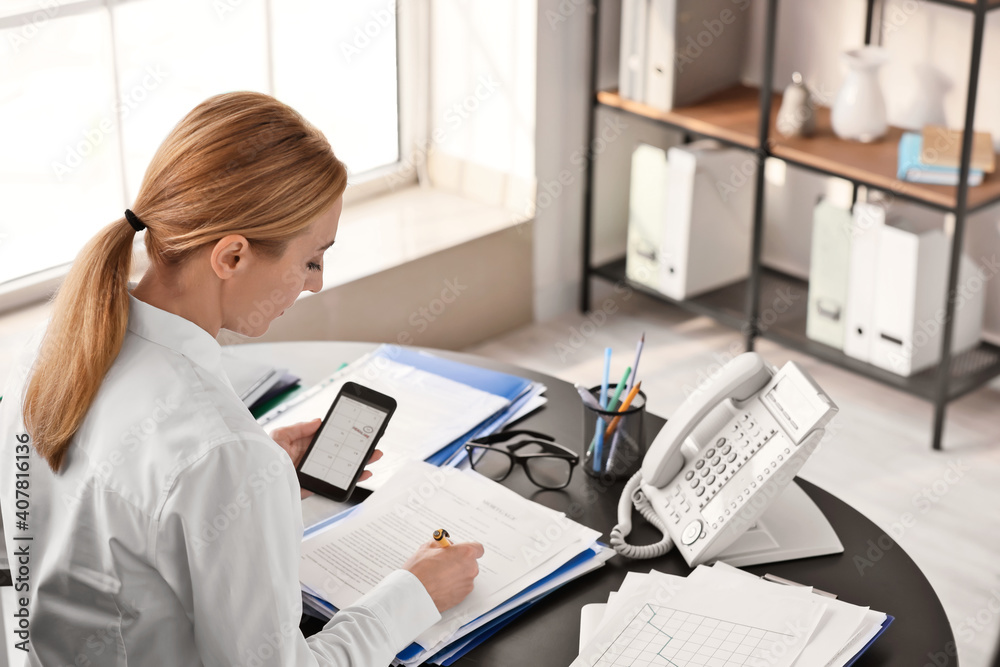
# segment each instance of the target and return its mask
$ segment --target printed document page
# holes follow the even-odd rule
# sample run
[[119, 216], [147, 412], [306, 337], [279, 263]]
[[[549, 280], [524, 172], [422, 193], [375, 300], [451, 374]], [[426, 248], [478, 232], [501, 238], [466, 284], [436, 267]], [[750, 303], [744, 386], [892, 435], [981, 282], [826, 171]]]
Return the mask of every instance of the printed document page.
[[303, 584], [339, 609], [349, 606], [395, 569], [399, 568], [420, 545], [429, 541], [434, 530], [446, 527], [455, 542], [478, 541], [486, 548], [473, 591], [463, 603], [445, 613], [441, 621], [416, 640], [424, 648], [432, 647], [469, 621], [483, 615], [530, 584], [551, 573], [593, 544], [600, 534], [570, 520], [563, 515], [524, 498], [506, 488], [471, 471], [435, 467], [421, 462], [410, 462], [350, 516], [303, 542], [300, 577]]

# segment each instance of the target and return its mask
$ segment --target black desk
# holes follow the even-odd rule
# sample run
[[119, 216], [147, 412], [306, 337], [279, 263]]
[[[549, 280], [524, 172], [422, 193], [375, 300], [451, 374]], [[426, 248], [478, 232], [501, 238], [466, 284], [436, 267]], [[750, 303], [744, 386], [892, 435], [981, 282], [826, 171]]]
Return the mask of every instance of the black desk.
[[[835, 593], [846, 602], [871, 607], [896, 617], [895, 621], [856, 664], [860, 667], [920, 667], [932, 661], [927, 654], [947, 656], [947, 667], [956, 667], [954, 636], [938, 597], [917, 565], [885, 532], [847, 504], [807, 481], [797, 481], [826, 515], [846, 549], [843, 554], [745, 568], [756, 574], [769, 573]], [[648, 572], [651, 568], [670, 574], [686, 575], [690, 570], [680, 555], [673, 551], [658, 559], [630, 561], [617, 555], [603, 567], [555, 591], [455, 665], [536, 666], [550, 667], [569, 665], [577, 654], [581, 606], [595, 602], [606, 602], [609, 591], [617, 590], [628, 571]], [[568, 514], [573, 519], [602, 532], [604, 541], [616, 521], [616, 509], [624, 481], [609, 485], [577, 469], [567, 490], [543, 491], [529, 483], [521, 471], [516, 471], [503, 483], [527, 498]], [[476, 356], [434, 350], [435, 354], [545, 382], [549, 404], [517, 425], [553, 435], [557, 441], [582, 453], [583, 407], [573, 386], [556, 378]], [[303, 377], [308, 382], [319, 380], [317, 359], [331, 365], [356, 358], [375, 347], [370, 344], [350, 343], [253, 344], [255, 358], [281, 363], [302, 376], [308, 367], [317, 377]], [[649, 543], [660, 536], [636, 515], [637, 523], [631, 539], [636, 543]], [[648, 442], [666, 421], [648, 414], [646, 436]], [[871, 559], [872, 564], [860, 573], [855, 558]], [[312, 366], [295, 363], [303, 354], [315, 362]]]

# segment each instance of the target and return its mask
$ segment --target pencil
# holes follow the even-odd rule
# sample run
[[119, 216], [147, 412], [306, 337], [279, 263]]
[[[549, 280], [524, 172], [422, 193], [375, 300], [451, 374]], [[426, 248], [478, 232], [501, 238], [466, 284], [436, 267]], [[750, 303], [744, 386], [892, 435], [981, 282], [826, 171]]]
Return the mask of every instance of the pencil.
[[606, 430], [605, 435], [606, 438], [611, 436], [619, 422], [621, 418], [621, 413], [623, 413], [627, 410], [642, 386], [640, 380], [631, 390], [623, 402], [618, 411], [619, 414], [614, 417], [609, 424]]

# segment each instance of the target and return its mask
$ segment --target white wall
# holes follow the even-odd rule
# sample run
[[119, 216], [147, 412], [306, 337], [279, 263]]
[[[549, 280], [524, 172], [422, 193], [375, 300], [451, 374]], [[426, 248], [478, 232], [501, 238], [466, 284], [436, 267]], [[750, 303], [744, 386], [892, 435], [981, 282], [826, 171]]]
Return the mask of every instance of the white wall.
[[586, 177], [584, 156], [588, 147], [587, 126], [590, 103], [590, 16], [586, 10], [586, 3], [572, 0], [538, 0], [537, 49], [538, 60], [536, 156], [537, 203], [535, 214], [535, 315], [537, 320], [544, 320], [575, 308], [579, 289], [583, 207]]

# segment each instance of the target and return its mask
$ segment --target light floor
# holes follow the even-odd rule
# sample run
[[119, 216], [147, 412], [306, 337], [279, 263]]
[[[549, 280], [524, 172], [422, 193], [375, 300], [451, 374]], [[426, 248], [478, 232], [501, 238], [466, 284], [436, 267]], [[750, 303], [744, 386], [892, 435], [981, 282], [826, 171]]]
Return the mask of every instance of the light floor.
[[[840, 407], [835, 432], [808, 461], [801, 475], [845, 500], [893, 536], [923, 570], [942, 600], [958, 643], [962, 667], [984, 667], [991, 663], [1000, 623], [1000, 571], [1000, 392], [990, 388], [979, 391], [950, 406], [944, 452], [930, 450], [931, 404], [763, 340], [757, 348], [774, 365], [792, 359], [802, 364]], [[726, 360], [743, 351], [740, 335], [705, 318], [695, 317], [637, 294], [611, 293], [612, 302], [595, 299], [597, 309], [588, 316], [573, 313], [549, 322], [530, 325], [467, 351], [531, 368], [571, 382], [599, 384], [605, 346], [614, 347], [613, 367], [620, 368], [632, 363], [636, 342], [643, 331], [647, 338], [639, 370], [650, 411], [668, 417], [684, 399], [684, 386], [692, 387]]]

